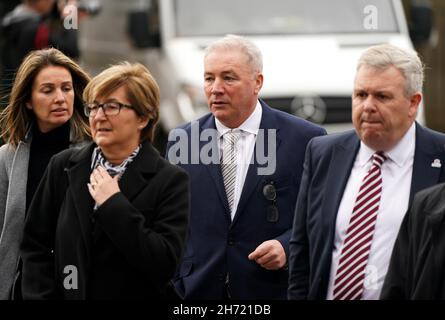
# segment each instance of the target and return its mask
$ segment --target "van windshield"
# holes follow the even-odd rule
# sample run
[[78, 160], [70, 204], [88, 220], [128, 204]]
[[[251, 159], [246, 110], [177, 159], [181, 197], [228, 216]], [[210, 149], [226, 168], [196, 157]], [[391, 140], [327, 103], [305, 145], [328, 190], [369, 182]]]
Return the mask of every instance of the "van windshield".
[[[249, 35], [298, 34], [351, 33], [387, 33], [398, 32], [398, 26], [392, 0], [338, 0], [332, 1], [324, 0], [235, 0], [212, 1], [206, 0], [175, 0], [176, 36], [218, 36], [230, 33]], [[368, 27], [370, 21], [375, 23], [376, 29]]]

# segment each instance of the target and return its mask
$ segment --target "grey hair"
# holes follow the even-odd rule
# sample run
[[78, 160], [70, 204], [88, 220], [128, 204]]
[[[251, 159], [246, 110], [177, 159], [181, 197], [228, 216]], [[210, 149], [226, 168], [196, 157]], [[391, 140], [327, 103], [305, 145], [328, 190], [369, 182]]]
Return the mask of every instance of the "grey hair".
[[378, 69], [384, 69], [393, 66], [399, 70], [406, 80], [405, 93], [408, 97], [417, 92], [422, 92], [424, 77], [424, 66], [417, 53], [418, 52], [405, 50], [389, 44], [383, 44], [370, 47], [363, 53], [359, 59], [357, 67], [357, 72], [361, 66], [366, 65]]
[[262, 72], [263, 67], [263, 63], [262, 54], [260, 50], [253, 42], [249, 40], [244, 37], [237, 35], [229, 34], [224, 37], [212, 43], [205, 49], [205, 53], [204, 57], [207, 58], [208, 55], [214, 51], [223, 49], [224, 50], [238, 50], [245, 54], [248, 58], [248, 62], [253, 72]]

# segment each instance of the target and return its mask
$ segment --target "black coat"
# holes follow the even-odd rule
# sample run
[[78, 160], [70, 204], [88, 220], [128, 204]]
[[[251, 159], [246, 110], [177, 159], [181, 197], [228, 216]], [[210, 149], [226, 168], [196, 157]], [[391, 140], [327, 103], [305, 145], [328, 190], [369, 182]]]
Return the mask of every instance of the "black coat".
[[137, 299], [160, 298], [165, 296], [169, 282], [177, 267], [183, 251], [189, 213], [188, 176], [184, 171], [162, 159], [150, 143], [145, 142], [136, 158], [129, 165], [119, 182], [120, 192], [111, 197], [93, 214], [94, 202], [88, 191], [92, 151], [95, 145], [91, 144], [80, 150], [67, 150], [53, 157], [32, 202], [26, 218], [23, 242], [21, 248], [23, 260], [23, 274], [22, 289], [24, 299]]
[[445, 299], [445, 185], [441, 184], [422, 191], [417, 194], [410, 209], [405, 216], [394, 247], [390, 264], [381, 295], [381, 299]]

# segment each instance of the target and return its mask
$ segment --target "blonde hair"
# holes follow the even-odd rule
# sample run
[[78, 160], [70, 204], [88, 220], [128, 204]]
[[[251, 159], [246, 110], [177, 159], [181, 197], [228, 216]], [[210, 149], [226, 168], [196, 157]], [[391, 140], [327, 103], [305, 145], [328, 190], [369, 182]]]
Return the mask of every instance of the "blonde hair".
[[15, 147], [23, 140], [30, 126], [35, 119], [34, 113], [30, 110], [26, 108], [26, 103], [31, 100], [33, 82], [40, 71], [46, 67], [51, 66], [59, 66], [68, 70], [71, 74], [75, 96], [73, 110], [73, 114], [70, 120], [71, 134], [73, 138], [72, 142], [77, 142], [85, 140], [90, 134], [88, 120], [83, 111], [82, 93], [91, 78], [82, 70], [78, 64], [58, 50], [53, 48], [39, 50], [32, 51], [26, 56], [18, 69], [12, 88], [10, 96], [10, 102], [0, 115], [0, 122], [2, 130], [0, 135], [6, 142]]
[[141, 140], [147, 139], [151, 142], [153, 142], [155, 127], [159, 119], [160, 90], [156, 81], [148, 69], [139, 63], [132, 64], [126, 61], [119, 64], [111, 66], [93, 78], [84, 91], [83, 97], [86, 102], [94, 102], [99, 98], [106, 97], [114, 91], [121, 87], [125, 87], [128, 99], [131, 105], [138, 116], [149, 119], [147, 126], [141, 131]]

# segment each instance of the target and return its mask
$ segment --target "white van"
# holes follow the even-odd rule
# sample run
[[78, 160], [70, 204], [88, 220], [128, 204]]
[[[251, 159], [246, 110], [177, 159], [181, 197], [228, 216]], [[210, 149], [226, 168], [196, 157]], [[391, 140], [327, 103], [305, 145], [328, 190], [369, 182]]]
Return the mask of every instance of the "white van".
[[[106, 0], [100, 15], [81, 26], [81, 44], [83, 65], [94, 73], [114, 62], [121, 60], [140, 61], [149, 67], [161, 86], [161, 125], [165, 132], [181, 124], [197, 118], [208, 111], [203, 89], [203, 50], [212, 41], [229, 33], [244, 35], [256, 43], [263, 53], [264, 65], [264, 85], [260, 95], [269, 105], [320, 124], [330, 132], [351, 128], [351, 95], [357, 60], [362, 51], [369, 46], [381, 43], [390, 43], [403, 48], [412, 48], [401, 0], [243, 0], [136, 0], [130, 1]], [[424, 124], [422, 107], [418, 119]]]

